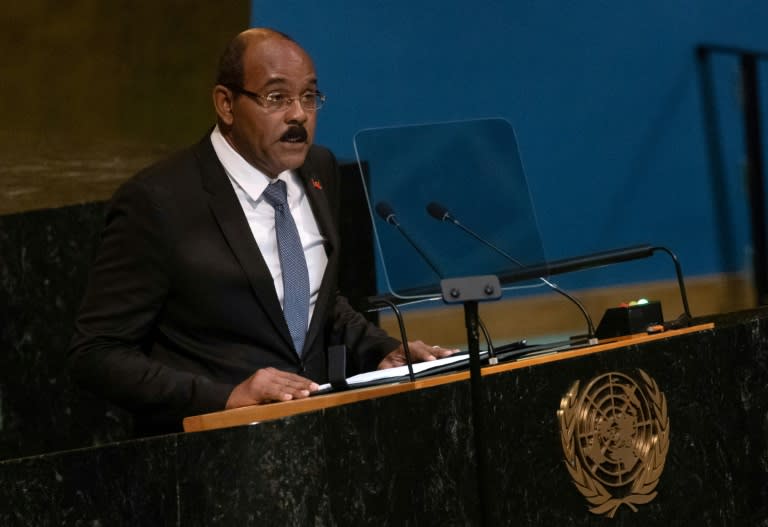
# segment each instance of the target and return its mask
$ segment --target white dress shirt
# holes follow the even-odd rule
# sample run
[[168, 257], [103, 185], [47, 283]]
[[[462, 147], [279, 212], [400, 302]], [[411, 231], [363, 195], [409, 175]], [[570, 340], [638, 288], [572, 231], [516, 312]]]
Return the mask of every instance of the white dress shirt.
[[[283, 306], [284, 296], [282, 277], [275, 228], [275, 210], [261, 195], [272, 179], [248, 163], [224, 138], [217, 126], [210, 135], [213, 147], [226, 172], [229, 177], [255, 240], [270, 271], [281, 307]], [[287, 201], [298, 230], [308, 267], [310, 288], [309, 321], [311, 320], [321, 283], [328, 262], [324, 245], [325, 239], [320, 232], [302, 184], [297, 174], [292, 171], [284, 171], [277, 176], [287, 184]]]

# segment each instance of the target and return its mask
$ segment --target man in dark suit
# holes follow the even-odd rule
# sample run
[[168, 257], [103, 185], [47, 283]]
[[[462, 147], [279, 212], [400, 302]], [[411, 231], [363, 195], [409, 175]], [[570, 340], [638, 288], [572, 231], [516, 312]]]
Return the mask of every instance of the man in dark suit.
[[[317, 111], [323, 102], [312, 60], [293, 39], [269, 29], [252, 29], [239, 34], [223, 52], [213, 98], [218, 124], [200, 143], [140, 173], [117, 190], [109, 207], [100, 250], [95, 261], [69, 353], [69, 361], [76, 381], [137, 413], [139, 429], [148, 432], [179, 430], [182, 417], [260, 403], [306, 397], [327, 379], [327, 348], [332, 341], [345, 344], [350, 351], [348, 359], [360, 371], [404, 364], [402, 344], [368, 322], [337, 293], [339, 242], [337, 231], [339, 180], [336, 162], [330, 151], [313, 145]], [[452, 352], [417, 342], [409, 344], [416, 360], [432, 360]]]

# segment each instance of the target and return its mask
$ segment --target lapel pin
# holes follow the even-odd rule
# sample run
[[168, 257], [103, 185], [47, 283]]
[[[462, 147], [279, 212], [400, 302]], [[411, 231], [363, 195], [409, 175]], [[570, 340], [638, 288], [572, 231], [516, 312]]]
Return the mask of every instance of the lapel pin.
[[312, 186], [319, 190], [322, 190], [322, 186], [319, 180], [312, 178], [311, 181]]

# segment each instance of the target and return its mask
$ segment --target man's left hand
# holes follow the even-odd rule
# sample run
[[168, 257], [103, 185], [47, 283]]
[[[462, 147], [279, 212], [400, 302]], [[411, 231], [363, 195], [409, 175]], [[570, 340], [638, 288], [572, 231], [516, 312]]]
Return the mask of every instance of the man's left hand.
[[[437, 346], [430, 346], [419, 340], [408, 343], [411, 357], [414, 363], [419, 362], [430, 361], [449, 356], [459, 351], [456, 349], [448, 349]], [[406, 365], [407, 361], [402, 343], [398, 348], [386, 355], [378, 365], [378, 369], [384, 369]]]

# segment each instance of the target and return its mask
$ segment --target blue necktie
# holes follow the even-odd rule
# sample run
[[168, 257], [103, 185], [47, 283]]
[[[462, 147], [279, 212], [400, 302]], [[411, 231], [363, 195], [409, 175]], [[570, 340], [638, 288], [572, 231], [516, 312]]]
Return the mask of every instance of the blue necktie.
[[275, 183], [267, 185], [263, 193], [265, 200], [275, 208], [275, 224], [280, 264], [281, 268], [284, 294], [283, 311], [297, 353], [301, 355], [308, 325], [309, 299], [309, 278], [306, 260], [296, 225], [290, 211], [287, 201], [287, 188], [285, 182], [278, 179]]

